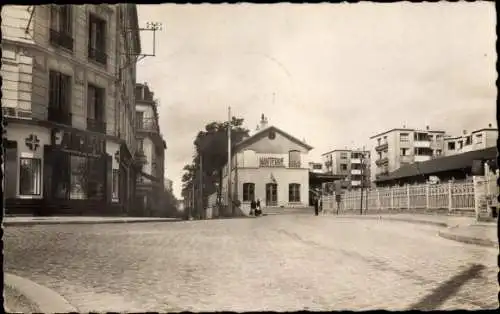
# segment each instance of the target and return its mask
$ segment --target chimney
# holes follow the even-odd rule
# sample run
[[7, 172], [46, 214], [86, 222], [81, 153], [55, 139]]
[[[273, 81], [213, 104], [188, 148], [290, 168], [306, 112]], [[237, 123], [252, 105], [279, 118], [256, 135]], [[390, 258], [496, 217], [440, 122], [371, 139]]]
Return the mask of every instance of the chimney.
[[268, 126], [268, 122], [267, 117], [263, 116], [265, 115], [263, 114], [261, 115], [260, 128], [261, 129], [263, 129], [267, 127]]
[[490, 124], [489, 122], [488, 127], [491, 128], [492, 126], [491, 122]]
[[426, 128], [427, 132], [429, 130], [429, 126], [427, 124]]
[[463, 130], [463, 133], [464, 135], [467, 134], [467, 130]]

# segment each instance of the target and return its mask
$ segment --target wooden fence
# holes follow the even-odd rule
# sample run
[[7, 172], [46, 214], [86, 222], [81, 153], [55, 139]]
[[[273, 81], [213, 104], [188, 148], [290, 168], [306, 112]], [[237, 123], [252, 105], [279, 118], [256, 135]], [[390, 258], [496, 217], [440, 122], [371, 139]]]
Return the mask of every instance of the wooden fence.
[[[361, 190], [348, 191], [342, 192], [340, 205], [338, 209], [340, 212], [359, 211], [362, 205], [363, 212], [378, 212], [386, 210], [410, 211], [415, 210], [432, 211], [445, 210], [451, 212], [457, 211], [475, 213], [475, 194], [473, 182], [451, 182], [442, 184], [431, 184], [411, 185], [385, 188], [367, 189], [363, 190], [363, 200], [361, 200]], [[337, 207], [335, 193], [332, 195], [326, 195], [322, 197], [323, 211], [326, 213], [333, 213], [337, 211]]]

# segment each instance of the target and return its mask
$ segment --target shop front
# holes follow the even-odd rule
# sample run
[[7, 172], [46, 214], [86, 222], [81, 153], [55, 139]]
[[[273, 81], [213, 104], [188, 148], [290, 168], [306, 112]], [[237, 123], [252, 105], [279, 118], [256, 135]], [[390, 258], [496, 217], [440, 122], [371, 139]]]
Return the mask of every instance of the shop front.
[[106, 140], [101, 136], [74, 129], [52, 129], [51, 144], [44, 147], [43, 181], [44, 185], [43, 198], [46, 209], [51, 214], [96, 215], [110, 215], [110, 205], [112, 201], [112, 183], [110, 179], [112, 172], [112, 158], [106, 152]]

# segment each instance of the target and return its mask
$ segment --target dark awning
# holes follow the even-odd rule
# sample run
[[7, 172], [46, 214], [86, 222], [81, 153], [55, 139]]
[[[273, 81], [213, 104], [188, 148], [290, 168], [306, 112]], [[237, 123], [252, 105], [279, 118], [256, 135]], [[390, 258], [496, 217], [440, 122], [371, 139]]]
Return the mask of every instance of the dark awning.
[[404, 166], [385, 176], [380, 177], [374, 182], [380, 182], [425, 175], [431, 175], [448, 171], [471, 169], [474, 160], [480, 160], [484, 161], [489, 160], [496, 160], [497, 154], [497, 147], [490, 147], [490, 148], [468, 152], [460, 154], [445, 157], [441, 157], [423, 162], [417, 162], [410, 164]]

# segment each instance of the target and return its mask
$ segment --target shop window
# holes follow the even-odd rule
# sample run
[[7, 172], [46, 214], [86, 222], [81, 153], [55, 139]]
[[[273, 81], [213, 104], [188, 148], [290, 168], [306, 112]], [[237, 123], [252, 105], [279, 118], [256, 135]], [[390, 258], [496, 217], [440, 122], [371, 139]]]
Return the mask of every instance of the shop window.
[[300, 184], [295, 183], [291, 183], [290, 185], [289, 183], [289, 202], [300, 202]]
[[72, 155], [70, 158], [70, 171], [71, 169], [70, 176], [70, 199], [87, 199], [86, 187], [87, 183], [87, 158], [85, 157]]
[[105, 172], [102, 160], [95, 158], [89, 158], [75, 155], [71, 155], [70, 160], [70, 188], [69, 199], [79, 199], [102, 200], [104, 199], [104, 178]]
[[245, 202], [249, 202], [255, 199], [255, 184], [253, 183], [244, 183], [243, 186], [243, 201]]
[[41, 195], [41, 159], [35, 158], [20, 158], [19, 189], [19, 195]]
[[112, 199], [115, 201], [119, 201], [119, 170], [117, 169], [113, 169], [112, 172]]

